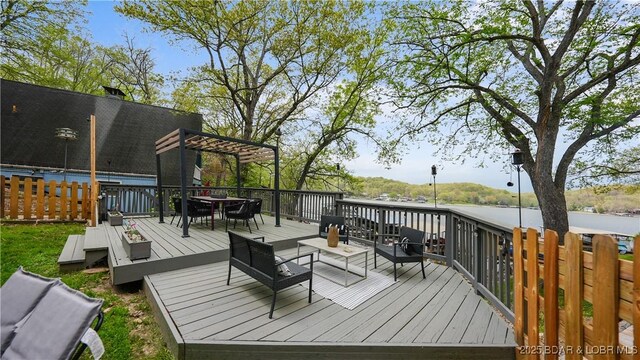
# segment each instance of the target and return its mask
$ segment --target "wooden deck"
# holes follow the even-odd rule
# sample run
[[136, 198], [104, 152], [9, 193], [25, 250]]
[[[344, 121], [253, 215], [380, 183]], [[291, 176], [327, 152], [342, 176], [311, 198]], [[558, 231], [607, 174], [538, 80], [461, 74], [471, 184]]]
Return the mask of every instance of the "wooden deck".
[[[141, 233], [148, 239], [152, 240], [151, 249], [151, 255], [148, 259], [130, 260], [127, 256], [121, 244], [121, 237], [124, 230], [124, 226], [114, 226], [104, 223], [84, 236], [88, 239], [97, 237], [107, 243], [109, 247], [108, 262], [111, 273], [112, 282], [116, 285], [141, 280], [147, 275], [222, 261], [228, 259], [228, 235], [225, 231], [224, 221], [216, 219], [215, 230], [211, 230], [210, 225], [192, 224], [189, 229], [190, 237], [182, 238], [182, 229], [176, 226], [177, 218], [173, 225], [169, 224], [171, 217], [166, 218], [166, 223], [160, 224], [158, 218], [146, 217], [132, 219]], [[290, 248], [295, 246], [297, 240], [317, 236], [317, 224], [308, 224], [282, 219], [280, 227], [275, 227], [275, 218], [268, 216], [264, 216], [265, 225], [258, 218], [259, 230], [252, 224], [252, 236], [265, 236], [267, 242], [274, 243], [277, 249]], [[239, 224], [234, 231], [249, 234], [248, 228]]]
[[[512, 359], [515, 355], [515, 341], [510, 325], [489, 306], [454, 269], [428, 262], [425, 270], [428, 278], [422, 279], [419, 265], [409, 264], [399, 268], [399, 281], [351, 311], [314, 293], [312, 304], [307, 303], [307, 290], [301, 286], [294, 286], [279, 293], [273, 319], [268, 318], [271, 296], [269, 289], [237, 270], [232, 270], [231, 285], [226, 285], [228, 263], [223, 261], [159, 274], [145, 276], [144, 287], [171, 350], [178, 359], [237, 358], [274, 359], [310, 358], [317, 359], [434, 359], [451, 358], [460, 359], [499, 358]], [[393, 268], [390, 263], [379, 257], [378, 272], [393, 277]], [[295, 256], [295, 247], [277, 252], [285, 257]], [[369, 257], [369, 268], [373, 269], [373, 253]], [[363, 259], [355, 265], [364, 266]]]

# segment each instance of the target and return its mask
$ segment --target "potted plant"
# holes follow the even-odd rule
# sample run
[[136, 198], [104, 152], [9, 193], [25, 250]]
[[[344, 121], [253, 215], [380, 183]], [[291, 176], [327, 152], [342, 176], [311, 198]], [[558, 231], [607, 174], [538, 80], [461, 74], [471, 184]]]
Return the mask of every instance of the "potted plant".
[[151, 247], [151, 241], [146, 239], [139, 231], [136, 224], [131, 221], [125, 222], [125, 230], [123, 233], [121, 238], [123, 247], [127, 255], [131, 260], [147, 258], [150, 257]]
[[123, 225], [123, 214], [118, 210], [118, 206], [117, 204], [115, 208], [108, 211], [107, 214], [108, 221], [111, 226], [119, 226]]

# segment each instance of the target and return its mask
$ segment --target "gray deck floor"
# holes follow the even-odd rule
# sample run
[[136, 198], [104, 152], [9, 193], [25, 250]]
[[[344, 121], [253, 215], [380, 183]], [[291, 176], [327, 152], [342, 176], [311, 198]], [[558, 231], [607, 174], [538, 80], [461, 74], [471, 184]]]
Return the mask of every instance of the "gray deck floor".
[[[228, 235], [225, 231], [224, 221], [216, 219], [215, 230], [211, 230], [210, 225], [192, 224], [189, 229], [190, 237], [182, 238], [182, 228], [170, 224], [171, 217], [167, 218], [166, 223], [160, 224], [157, 217], [127, 219], [136, 223], [137, 229], [148, 239], [152, 240], [151, 249], [151, 255], [148, 259], [130, 260], [127, 256], [121, 244], [121, 236], [124, 230], [124, 226], [111, 226], [105, 223], [98, 226], [97, 230], [85, 236], [101, 236], [108, 240], [109, 248], [109, 264], [113, 284], [120, 284], [140, 280], [146, 275], [173, 270], [220, 261], [228, 258]], [[258, 219], [259, 231], [252, 222], [252, 236], [265, 236], [267, 242], [280, 243], [279, 247], [290, 247], [295, 245], [295, 240], [317, 236], [317, 224], [308, 224], [282, 219], [280, 227], [275, 227], [275, 218], [268, 216], [264, 216], [265, 225]], [[248, 227], [238, 224], [235, 229], [230, 226], [233, 231], [249, 234]]]
[[[314, 293], [312, 304], [307, 303], [307, 290], [301, 286], [294, 286], [279, 293], [273, 319], [268, 318], [271, 296], [270, 290], [237, 270], [232, 270], [231, 285], [226, 285], [228, 262], [222, 262], [146, 276], [145, 288], [157, 313], [162, 314], [163, 329], [173, 337], [170, 346], [179, 359], [248, 357], [259, 358], [385, 358], [513, 358], [515, 345], [511, 328], [472, 288], [456, 270], [429, 262], [425, 269], [427, 276], [426, 280], [422, 278], [419, 265], [409, 264], [399, 268], [399, 281], [353, 310], [348, 310]], [[393, 266], [388, 262], [379, 257], [378, 272], [393, 277]], [[295, 248], [277, 252], [285, 257], [295, 256]], [[369, 255], [369, 268], [373, 270], [373, 255]], [[355, 265], [364, 265], [362, 260]]]

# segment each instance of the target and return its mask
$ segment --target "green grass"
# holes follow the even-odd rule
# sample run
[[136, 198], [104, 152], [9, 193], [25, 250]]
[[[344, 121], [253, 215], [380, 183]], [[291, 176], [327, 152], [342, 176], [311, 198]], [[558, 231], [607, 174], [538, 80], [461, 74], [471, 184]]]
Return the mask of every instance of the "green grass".
[[619, 258], [625, 260], [633, 261], [634, 255], [631, 253], [626, 253], [628, 254], [620, 255], [619, 254]]
[[[80, 271], [68, 273], [59, 273], [57, 259], [69, 234], [84, 234], [84, 226], [76, 224], [7, 225], [3, 223], [0, 227], [0, 283], [4, 283], [21, 264], [26, 270], [49, 277], [59, 277], [68, 285], [85, 293], [90, 296], [104, 299], [103, 310], [105, 314], [105, 320], [99, 333], [104, 343], [106, 352], [102, 359], [172, 359], [173, 357], [164, 344], [149, 305], [143, 293], [138, 290], [125, 290], [113, 287], [110, 283], [108, 272], [89, 274]], [[88, 350], [83, 358], [90, 358]]]

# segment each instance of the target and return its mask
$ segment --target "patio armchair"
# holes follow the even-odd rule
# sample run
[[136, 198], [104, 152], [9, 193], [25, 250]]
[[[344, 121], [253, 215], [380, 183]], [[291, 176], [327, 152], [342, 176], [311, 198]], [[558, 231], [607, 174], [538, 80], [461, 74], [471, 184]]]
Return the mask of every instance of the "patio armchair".
[[328, 228], [330, 225], [334, 226], [338, 226], [339, 232], [339, 240], [345, 242], [343, 243], [348, 244], [349, 240], [349, 227], [345, 223], [345, 217], [341, 216], [322, 215], [319, 227], [319, 231], [318, 236], [323, 238], [327, 238], [328, 234]]
[[[100, 328], [103, 320], [102, 306], [103, 300], [90, 298], [82, 293], [68, 287], [58, 279], [47, 278], [25, 271], [20, 267], [1, 288], [0, 296], [1, 348], [2, 359], [79, 359], [89, 342], [94, 357], [98, 358], [105, 352], [97, 332]], [[90, 325], [95, 321], [93, 330]]]
[[181, 221], [182, 211], [182, 205], [181, 198], [178, 198], [174, 197], [172, 198], [171, 198], [173, 205], [174, 213], [173, 211], [172, 218], [170, 224], [172, 225], [173, 222], [176, 216], [178, 216], [178, 221], [176, 226], [179, 227]]
[[206, 219], [206, 224], [208, 224], [208, 218], [211, 214], [211, 204], [195, 200], [189, 199], [187, 201], [189, 222], [190, 224], [195, 219], [200, 218], [201, 223], [202, 225], [202, 218]]
[[405, 263], [420, 263], [423, 277], [426, 278], [424, 267], [424, 242], [425, 232], [404, 226], [400, 228], [399, 235], [392, 234], [386, 236], [398, 237], [398, 241], [394, 241], [390, 246], [382, 243], [384, 236], [379, 236], [374, 243], [375, 252], [374, 255], [374, 268], [377, 268], [377, 254], [392, 262], [394, 267], [394, 281], [397, 281], [397, 273], [396, 264], [400, 262], [401, 266]]
[[[254, 212], [254, 206], [250, 200], [246, 200], [238, 204], [225, 206], [224, 210], [225, 216], [225, 231], [228, 231], [228, 227], [230, 220], [234, 220], [234, 230], [238, 220], [242, 220], [246, 225], [249, 229], [250, 233], [252, 232], [250, 225], [249, 220], [253, 218], [255, 223]], [[257, 228], [257, 221], [256, 226]]]
[[255, 215], [259, 215], [261, 219], [263, 225], [265, 224], [261, 212], [262, 214], [262, 206], [263, 200], [259, 198], [252, 198], [254, 199], [250, 199], [253, 203], [254, 201], [254, 218], [255, 220]]

